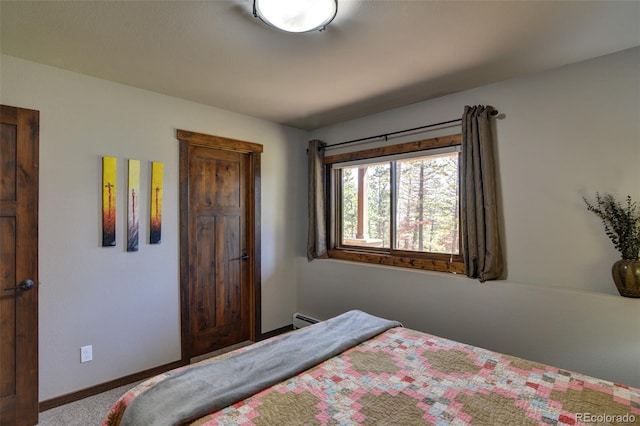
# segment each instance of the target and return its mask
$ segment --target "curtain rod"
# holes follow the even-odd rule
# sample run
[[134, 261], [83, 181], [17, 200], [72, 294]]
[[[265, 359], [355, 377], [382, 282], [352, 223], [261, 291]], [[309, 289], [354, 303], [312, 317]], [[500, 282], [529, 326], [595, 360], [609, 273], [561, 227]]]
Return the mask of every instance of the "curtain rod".
[[[343, 145], [353, 143], [364, 141], [372, 139], [383, 138], [388, 141], [388, 136], [390, 136], [402, 133], [443, 125], [462, 121], [462, 117], [457, 119], [455, 119], [427, 125], [397, 131], [373, 136], [363, 138], [355, 139], [333, 144], [317, 148], [320, 149], [328, 149], [334, 147]], [[490, 115], [495, 116], [499, 114], [499, 111], [495, 109], [490, 112]]]

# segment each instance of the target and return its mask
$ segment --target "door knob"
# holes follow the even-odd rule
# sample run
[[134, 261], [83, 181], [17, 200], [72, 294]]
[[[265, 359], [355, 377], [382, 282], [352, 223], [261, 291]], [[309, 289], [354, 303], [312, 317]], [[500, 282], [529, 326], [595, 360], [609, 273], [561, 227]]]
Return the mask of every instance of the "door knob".
[[8, 291], [14, 290], [25, 291], [30, 290], [35, 287], [35, 282], [29, 279], [27, 279], [22, 281], [19, 285], [15, 287], [6, 288], [3, 290]]
[[245, 261], [249, 260], [249, 255], [247, 253], [243, 253], [241, 257], [241, 260]]

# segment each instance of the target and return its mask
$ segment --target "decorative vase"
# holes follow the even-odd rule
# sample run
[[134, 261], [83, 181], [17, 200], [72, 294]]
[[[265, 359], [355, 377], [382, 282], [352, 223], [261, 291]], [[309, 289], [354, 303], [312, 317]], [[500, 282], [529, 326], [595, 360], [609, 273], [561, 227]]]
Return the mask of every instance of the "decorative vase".
[[640, 298], [640, 259], [623, 259], [614, 263], [612, 270], [613, 279], [621, 296], [635, 298]]

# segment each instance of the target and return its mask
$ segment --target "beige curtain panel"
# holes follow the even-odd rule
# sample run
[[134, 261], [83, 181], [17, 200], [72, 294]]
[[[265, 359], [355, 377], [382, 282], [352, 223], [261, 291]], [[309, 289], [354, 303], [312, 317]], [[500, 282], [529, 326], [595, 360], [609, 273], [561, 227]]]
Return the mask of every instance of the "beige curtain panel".
[[462, 120], [462, 143], [461, 190], [460, 195], [461, 211], [462, 253], [468, 278], [477, 278], [482, 282], [499, 278], [504, 271], [504, 263], [499, 232], [499, 223], [497, 202], [493, 140], [489, 115], [495, 109], [490, 106], [466, 106]]
[[324, 151], [325, 143], [318, 140], [310, 140], [308, 148], [308, 195], [309, 193], [308, 206], [309, 214], [307, 256], [309, 261], [318, 258], [327, 258], [327, 252], [326, 229], [325, 186], [324, 159]]

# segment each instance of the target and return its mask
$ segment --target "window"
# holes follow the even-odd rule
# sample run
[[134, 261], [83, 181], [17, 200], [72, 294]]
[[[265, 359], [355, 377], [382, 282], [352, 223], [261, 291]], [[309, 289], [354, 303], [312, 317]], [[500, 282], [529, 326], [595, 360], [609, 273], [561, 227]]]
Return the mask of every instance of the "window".
[[465, 272], [460, 253], [459, 209], [459, 162], [460, 134], [444, 137], [326, 157], [325, 162], [329, 167], [330, 227], [331, 231], [329, 256], [335, 258], [450, 272]]

